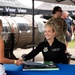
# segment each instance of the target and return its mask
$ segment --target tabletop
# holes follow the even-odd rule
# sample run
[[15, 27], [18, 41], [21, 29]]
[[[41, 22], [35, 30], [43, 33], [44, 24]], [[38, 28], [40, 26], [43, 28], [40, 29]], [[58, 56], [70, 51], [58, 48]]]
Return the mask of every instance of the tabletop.
[[[59, 70], [55, 70], [41, 71], [37, 71], [33, 70], [35, 71], [27, 70], [29, 71], [24, 71], [22, 70], [23, 66], [21, 65], [22, 66], [18, 66], [12, 64], [12, 65], [5, 66], [7, 65], [4, 66], [6, 67], [11, 66], [8, 68], [6, 68], [6, 71], [7, 75], [48, 75], [46, 74], [51, 75], [75, 75], [75, 65], [65, 64], [57, 64], [59, 68]], [[15, 68], [20, 68], [18, 69], [13, 69]], [[11, 68], [11, 69], [10, 70], [10, 68]]]

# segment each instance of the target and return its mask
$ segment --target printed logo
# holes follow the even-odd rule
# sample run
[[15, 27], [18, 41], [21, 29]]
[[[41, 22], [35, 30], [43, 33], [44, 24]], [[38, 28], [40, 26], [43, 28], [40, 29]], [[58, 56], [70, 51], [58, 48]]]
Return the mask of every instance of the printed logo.
[[48, 52], [48, 48], [46, 47], [44, 47], [43, 52]]

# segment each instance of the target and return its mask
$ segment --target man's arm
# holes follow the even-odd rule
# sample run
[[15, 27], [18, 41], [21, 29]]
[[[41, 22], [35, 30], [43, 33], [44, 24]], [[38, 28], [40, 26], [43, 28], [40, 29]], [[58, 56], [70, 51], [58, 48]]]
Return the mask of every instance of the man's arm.
[[72, 36], [73, 34], [73, 25], [71, 25], [71, 26]]
[[67, 27], [66, 21], [64, 19], [63, 26], [63, 31], [64, 35], [66, 35]]

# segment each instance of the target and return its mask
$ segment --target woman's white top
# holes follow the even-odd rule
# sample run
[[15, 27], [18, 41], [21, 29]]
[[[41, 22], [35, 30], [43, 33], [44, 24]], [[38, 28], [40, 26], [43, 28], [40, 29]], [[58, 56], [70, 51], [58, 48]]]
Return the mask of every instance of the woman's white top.
[[5, 68], [1, 63], [0, 66], [0, 75], [5, 75]]

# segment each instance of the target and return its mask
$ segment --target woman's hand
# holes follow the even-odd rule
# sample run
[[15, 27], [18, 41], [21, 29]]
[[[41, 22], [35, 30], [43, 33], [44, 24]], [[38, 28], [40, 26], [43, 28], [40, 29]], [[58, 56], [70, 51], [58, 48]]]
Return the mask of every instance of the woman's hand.
[[23, 62], [19, 60], [14, 60], [14, 64], [16, 64], [18, 66], [22, 64]]
[[23, 61], [23, 58], [21, 57], [17, 60], [22, 61]]

